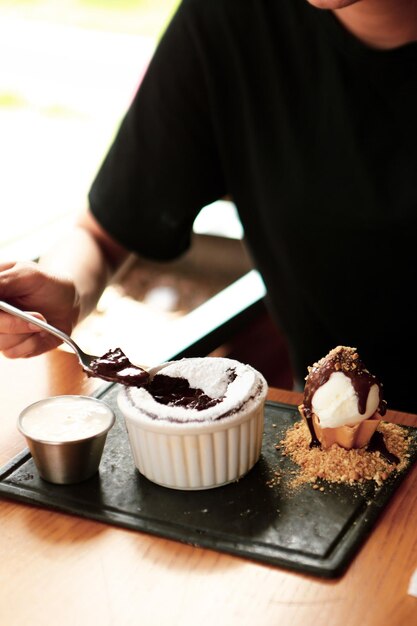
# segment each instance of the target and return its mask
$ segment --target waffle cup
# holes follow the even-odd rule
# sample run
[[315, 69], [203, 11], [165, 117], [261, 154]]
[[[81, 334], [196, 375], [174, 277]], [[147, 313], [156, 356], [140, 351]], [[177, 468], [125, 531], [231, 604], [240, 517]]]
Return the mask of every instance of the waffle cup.
[[[342, 426], [334, 428], [322, 428], [318, 418], [313, 412], [311, 420], [314, 431], [323, 449], [330, 448], [334, 443], [348, 450], [355, 448], [362, 448], [366, 446], [379, 425], [380, 420], [374, 417], [369, 418], [351, 426]], [[299, 405], [299, 411], [304, 420], [307, 420], [304, 411], [303, 405]]]

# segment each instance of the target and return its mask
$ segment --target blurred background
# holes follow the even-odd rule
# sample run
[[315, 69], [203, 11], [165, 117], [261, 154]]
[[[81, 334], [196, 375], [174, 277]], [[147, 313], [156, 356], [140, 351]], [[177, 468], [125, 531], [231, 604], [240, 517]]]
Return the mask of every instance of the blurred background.
[[0, 169], [1, 173], [0, 200], [3, 216], [0, 241], [2, 257], [31, 256], [61, 228], [66, 219], [84, 206], [88, 188], [124, 113], [139, 83], [156, 44], [178, 4], [177, 0], [0, 0], [0, 56], [2, 60], [0, 78]]
[[[88, 190], [124, 114], [143, 76], [155, 48], [180, 0], [0, 0], [0, 204], [3, 218], [0, 233], [0, 260], [36, 259], [49, 244], [60, 236], [79, 210], [85, 207]], [[191, 251], [172, 265], [156, 264], [137, 258], [123, 269], [104, 293], [94, 314], [75, 329], [74, 336], [87, 352], [101, 354], [110, 347], [120, 346], [134, 362], [150, 365], [180, 353], [189, 346], [198, 354], [214, 351], [250, 362], [264, 373], [272, 384], [292, 386], [284, 344], [263, 306], [258, 307], [265, 293], [263, 282], [253, 267], [244, 244], [243, 231], [233, 202], [220, 201], [203, 209], [194, 225], [194, 242]]]

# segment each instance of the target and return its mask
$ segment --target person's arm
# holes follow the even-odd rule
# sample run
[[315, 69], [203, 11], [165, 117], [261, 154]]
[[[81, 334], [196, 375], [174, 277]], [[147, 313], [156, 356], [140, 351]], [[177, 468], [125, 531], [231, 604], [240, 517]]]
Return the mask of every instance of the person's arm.
[[69, 278], [76, 288], [79, 309], [77, 321], [84, 319], [94, 308], [102, 292], [113, 274], [127, 257], [128, 252], [111, 237], [100, 225], [88, 209], [79, 216], [74, 229], [45, 254], [39, 259], [39, 266], [46, 271], [65, 278]]
[[[114, 271], [118, 268], [128, 254], [126, 250], [111, 238], [100, 226], [88, 210], [81, 215], [76, 224], [51, 250], [41, 257], [38, 263], [0, 263], [0, 298], [29, 312], [33, 312], [47, 321], [70, 335], [77, 322], [84, 318], [92, 310]], [[6, 313], [0, 312], [0, 351], [9, 358], [34, 356], [55, 347], [59, 342], [56, 338]]]
[[[51, 323], [69, 334], [76, 323], [92, 310], [111, 274], [125, 258], [128, 250], [146, 258], [162, 261], [174, 259], [185, 252], [190, 244], [194, 219], [202, 207], [224, 196], [228, 189], [218, 148], [214, 122], [211, 118], [211, 103], [207, 89], [207, 68], [200, 54], [201, 36], [209, 27], [201, 29], [207, 18], [216, 27], [218, 14], [205, 16], [206, 8], [192, 1], [180, 3], [178, 10], [163, 37], [114, 140], [98, 172], [88, 195], [90, 210], [81, 217], [76, 226], [37, 263], [0, 265], [0, 298], [28, 311], [37, 312]], [[58, 345], [56, 339], [28, 326], [23, 322], [0, 312], [0, 350], [8, 357], [32, 356]]]

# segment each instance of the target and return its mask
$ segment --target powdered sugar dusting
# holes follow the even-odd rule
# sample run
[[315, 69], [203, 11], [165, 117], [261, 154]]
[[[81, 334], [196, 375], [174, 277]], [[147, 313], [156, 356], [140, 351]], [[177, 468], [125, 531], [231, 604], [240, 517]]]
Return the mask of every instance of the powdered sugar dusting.
[[184, 359], [163, 365], [154, 372], [173, 378], [182, 378], [188, 380], [190, 387], [200, 389], [209, 397], [215, 399], [221, 398], [220, 402], [208, 408], [201, 410], [179, 406], [164, 405], [156, 401], [145, 387], [139, 388], [133, 387], [128, 389], [128, 397], [133, 406], [150, 417], [155, 418], [181, 422], [190, 422], [216, 420], [223, 416], [240, 409], [244, 404], [253, 402], [255, 398], [266, 385], [264, 378], [253, 368], [231, 359], [216, 357], [206, 357]]
[[236, 377], [241, 377], [237, 385], [243, 389], [243, 386], [248, 387], [253, 385], [255, 378], [255, 374], [254, 370], [250, 370], [245, 366], [239, 363], [235, 364], [234, 362], [229, 363], [230, 359], [214, 358], [194, 358], [181, 360], [171, 363], [157, 373], [176, 378], [181, 377], [187, 379], [191, 387], [200, 389], [208, 396], [212, 398], [220, 398], [226, 394], [230, 385], [230, 372], [234, 370]]

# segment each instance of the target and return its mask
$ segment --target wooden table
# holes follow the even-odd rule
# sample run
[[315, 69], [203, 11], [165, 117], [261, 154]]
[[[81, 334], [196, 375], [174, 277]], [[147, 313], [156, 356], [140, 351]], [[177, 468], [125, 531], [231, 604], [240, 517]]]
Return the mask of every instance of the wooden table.
[[[406, 626], [417, 623], [417, 599], [407, 595], [409, 580], [417, 562], [417, 467], [402, 484], [379, 520], [370, 537], [342, 578], [330, 581], [291, 572], [205, 549], [195, 548], [172, 541], [6, 500], [0, 500], [0, 622], [2, 626], [83, 625], [120, 626], [130, 625], [151, 626], [233, 626], [321, 625], [336, 626]], [[83, 375], [73, 355], [57, 350], [49, 354], [28, 360], [10, 361], [0, 357], [1, 434], [0, 441], [0, 464], [4, 464], [26, 445], [15, 426], [19, 411], [28, 403], [50, 395], [69, 393], [90, 394], [100, 383]], [[272, 389], [270, 399], [298, 403], [300, 394]], [[391, 413], [389, 419], [417, 426], [417, 417]]]

